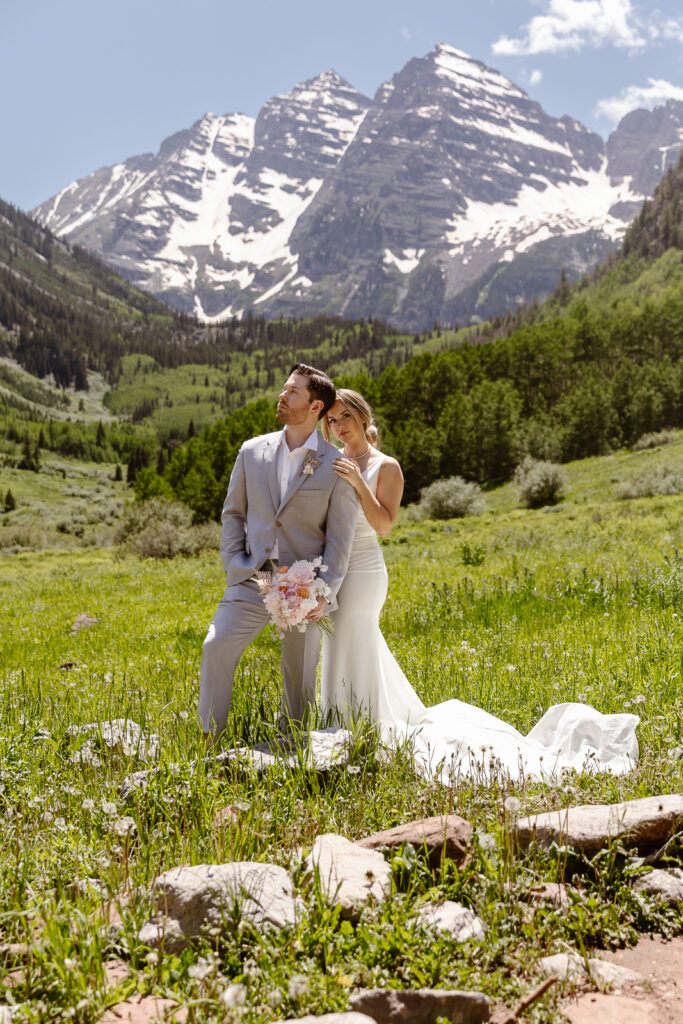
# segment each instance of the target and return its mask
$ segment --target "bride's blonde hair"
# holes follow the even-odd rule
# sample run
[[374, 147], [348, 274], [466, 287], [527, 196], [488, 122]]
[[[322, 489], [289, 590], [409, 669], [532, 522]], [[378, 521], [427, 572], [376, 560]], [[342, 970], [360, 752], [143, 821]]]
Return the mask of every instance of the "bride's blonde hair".
[[[336, 394], [336, 399], [342, 402], [364, 434], [368, 443], [376, 449], [380, 449], [378, 430], [373, 420], [373, 413], [367, 401], [356, 391], [345, 388], [338, 388]], [[332, 441], [332, 436], [326, 414], [322, 419], [322, 432], [326, 441]]]

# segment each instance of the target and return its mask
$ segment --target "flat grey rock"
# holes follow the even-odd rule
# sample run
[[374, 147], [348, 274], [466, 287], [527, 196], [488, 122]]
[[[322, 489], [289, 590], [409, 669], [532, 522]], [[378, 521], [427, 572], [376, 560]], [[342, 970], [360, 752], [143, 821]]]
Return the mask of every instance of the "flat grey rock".
[[291, 879], [285, 869], [275, 865], [253, 862], [235, 862], [226, 864], [183, 866], [169, 870], [157, 878], [154, 887], [157, 903], [157, 915], [143, 927], [139, 935], [141, 941], [151, 946], [158, 946], [163, 942], [165, 949], [177, 951], [213, 927], [223, 931], [236, 914], [261, 931], [271, 928], [279, 929], [295, 924], [302, 909], [301, 901], [295, 896]]
[[342, 836], [330, 833], [318, 836], [304, 865], [306, 872], [318, 871], [322, 891], [330, 905], [340, 905], [342, 914], [345, 918], [354, 920], [358, 918], [363, 907], [370, 903], [383, 903], [391, 893], [391, 868], [382, 855], [376, 851], [363, 849]]
[[483, 923], [479, 917], [471, 910], [454, 901], [445, 901], [441, 903], [425, 903], [420, 905], [417, 911], [417, 919], [424, 925], [432, 928], [439, 934], [448, 935], [460, 942], [471, 940], [482, 941], [485, 937], [485, 931]]
[[78, 753], [86, 762], [89, 755], [98, 750], [106, 749], [127, 757], [136, 756], [143, 760], [155, 760], [159, 754], [159, 737], [155, 734], [146, 734], [137, 723], [128, 719], [123, 718], [91, 723], [81, 726], [72, 726], [66, 731], [73, 736], [85, 735], [89, 738]]
[[[292, 769], [303, 767], [323, 774], [335, 767], [347, 762], [352, 735], [348, 730], [338, 729], [311, 731], [301, 738], [301, 751], [293, 749], [293, 741], [282, 740], [271, 743], [258, 744], [253, 747], [238, 747], [204, 758], [204, 763], [221, 767], [237, 765], [261, 775], [275, 767], [283, 764]], [[119, 788], [120, 796], [125, 800], [135, 791], [146, 787], [151, 776], [157, 769], [148, 769], [133, 773], [125, 778]], [[193, 768], [196, 762], [190, 761], [188, 767]]]
[[372, 1017], [378, 1024], [435, 1024], [437, 1017], [447, 1018], [454, 1024], [480, 1024], [489, 1020], [490, 1014], [489, 1001], [483, 993], [438, 989], [397, 990], [389, 989], [371, 989], [352, 995], [349, 1001], [351, 1008]]
[[628, 846], [636, 848], [642, 852], [654, 849], [661, 845], [683, 825], [683, 794], [670, 794], [606, 805], [582, 805], [546, 812], [521, 819], [517, 822], [515, 832], [520, 845], [527, 848], [533, 840], [546, 847], [553, 843], [570, 846], [585, 853], [595, 853], [611, 841], [618, 839]]
[[349, 749], [353, 735], [347, 730], [334, 728], [323, 730], [314, 730], [298, 739], [284, 739], [270, 743], [257, 744], [253, 747], [236, 747], [215, 756], [216, 763], [224, 765], [243, 764], [252, 768], [259, 774], [278, 765], [284, 764], [294, 769], [302, 766], [307, 769], [325, 773], [334, 767], [347, 762]]
[[643, 980], [642, 975], [628, 968], [597, 958], [590, 958], [588, 962], [588, 969], [585, 961], [577, 952], [557, 954], [542, 958], [538, 964], [540, 971], [547, 976], [554, 976], [562, 980], [578, 982], [585, 981], [591, 977], [601, 983], [616, 987], [624, 984], [638, 982]]
[[669, 869], [655, 869], [645, 874], [639, 875], [634, 882], [634, 889], [650, 895], [659, 895], [669, 904], [674, 905], [683, 902], [683, 869], [677, 868]]

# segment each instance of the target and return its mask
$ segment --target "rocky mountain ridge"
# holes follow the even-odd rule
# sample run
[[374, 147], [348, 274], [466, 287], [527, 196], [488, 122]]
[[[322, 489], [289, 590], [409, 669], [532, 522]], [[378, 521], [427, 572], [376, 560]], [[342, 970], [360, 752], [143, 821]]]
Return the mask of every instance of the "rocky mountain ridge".
[[328, 313], [354, 317], [373, 315], [415, 331], [434, 323], [481, 319], [551, 291], [563, 267], [575, 279], [617, 245], [626, 227], [683, 145], [683, 102], [671, 101], [654, 111], [632, 111], [606, 142], [571, 117], [553, 118], [501, 73], [442, 43], [425, 57], [413, 59], [369, 100], [331, 70], [266, 103], [255, 121], [243, 115], [206, 115], [191, 128], [166, 139], [157, 155], [138, 156], [74, 183], [33, 211], [42, 224], [92, 249], [135, 284], [206, 321], [241, 315], [247, 308], [271, 316]]

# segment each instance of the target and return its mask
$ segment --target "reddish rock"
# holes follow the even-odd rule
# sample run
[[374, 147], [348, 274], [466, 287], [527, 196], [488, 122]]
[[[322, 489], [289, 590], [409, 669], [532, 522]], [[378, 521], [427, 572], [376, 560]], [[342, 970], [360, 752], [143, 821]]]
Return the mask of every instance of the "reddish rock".
[[444, 852], [446, 857], [454, 861], [459, 866], [463, 864], [469, 852], [472, 839], [472, 827], [466, 820], [457, 815], [452, 814], [432, 817], [405, 823], [358, 840], [357, 845], [370, 849], [381, 847], [396, 848], [406, 843], [411, 843], [418, 851], [426, 846], [431, 866], [438, 867]]

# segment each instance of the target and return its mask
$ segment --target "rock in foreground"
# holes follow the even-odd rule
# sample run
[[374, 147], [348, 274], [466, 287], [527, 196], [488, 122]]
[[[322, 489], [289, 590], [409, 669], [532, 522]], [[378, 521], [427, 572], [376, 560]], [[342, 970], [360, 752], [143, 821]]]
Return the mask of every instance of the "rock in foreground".
[[210, 929], [224, 930], [231, 920], [246, 920], [259, 930], [270, 928], [280, 929], [295, 924], [301, 909], [300, 901], [294, 894], [290, 877], [284, 869], [276, 865], [248, 862], [235, 862], [230, 864], [182, 866], [172, 869], [159, 876], [154, 887], [157, 900], [157, 916], [143, 927], [139, 935], [141, 941], [152, 947], [163, 945], [168, 951], [178, 951]]
[[400, 991], [391, 989], [374, 989], [360, 992], [350, 997], [350, 1005], [352, 1009], [370, 1016], [379, 1024], [435, 1024], [438, 1017], [448, 1018], [453, 1024], [480, 1024], [489, 1020], [490, 1012], [488, 998], [481, 993], [438, 989], [424, 989]]
[[368, 836], [358, 841], [357, 845], [364, 848], [375, 849], [382, 846], [395, 848], [409, 842], [418, 850], [426, 847], [431, 867], [438, 868], [443, 855], [461, 865], [469, 852], [472, 836], [472, 829], [469, 823], [460, 816], [452, 814], [427, 818], [399, 825]]
[[635, 890], [652, 895], [660, 895], [664, 901], [672, 905], [683, 903], [683, 869], [679, 868], [655, 869], [645, 874], [638, 876], [634, 884]]
[[362, 849], [344, 837], [334, 834], [324, 834], [316, 838], [310, 854], [305, 863], [305, 869], [309, 872], [318, 871], [322, 891], [330, 905], [340, 905], [342, 914], [347, 919], [356, 920], [364, 906], [372, 902], [381, 903], [387, 899], [391, 890], [391, 869], [381, 854], [375, 851]]
[[454, 901], [445, 901], [441, 903], [425, 903], [418, 908], [417, 915], [419, 922], [431, 928], [438, 934], [446, 935], [463, 943], [471, 939], [481, 942], [485, 937], [485, 931], [483, 923], [479, 917], [471, 910]]
[[644, 852], [657, 849], [683, 825], [683, 794], [657, 796], [608, 805], [583, 805], [547, 812], [521, 819], [516, 824], [516, 836], [521, 846], [527, 848], [533, 840], [546, 847], [553, 843], [570, 846], [587, 854], [593, 854], [617, 838], [626, 845]]

